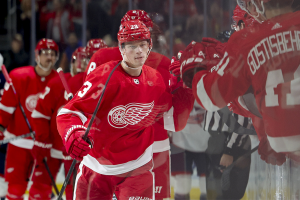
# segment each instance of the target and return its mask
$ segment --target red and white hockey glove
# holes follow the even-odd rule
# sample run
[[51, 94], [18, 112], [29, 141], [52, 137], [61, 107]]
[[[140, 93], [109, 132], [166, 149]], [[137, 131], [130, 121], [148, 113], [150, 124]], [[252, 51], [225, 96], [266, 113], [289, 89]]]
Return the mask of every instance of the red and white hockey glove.
[[205, 48], [205, 53], [206, 51], [205, 57], [206, 55], [205, 63], [206, 61], [205, 65], [208, 66], [206, 67], [212, 71], [214, 66], [216, 66], [220, 61], [223, 57], [225, 52], [226, 44], [222, 43], [219, 41], [213, 38], [203, 38], [201, 43]]
[[50, 151], [52, 147], [52, 143], [48, 142], [42, 142], [35, 140], [34, 143], [34, 145], [31, 151], [32, 154], [37, 163], [42, 163], [42, 162], [45, 157], [49, 158], [50, 156]]
[[180, 64], [181, 66], [179, 59], [180, 61], [181, 56], [183, 52], [184, 51], [179, 51], [178, 55], [176, 56], [178, 57], [173, 56], [171, 60], [171, 65], [169, 66], [169, 70], [174, 76], [178, 76], [179, 78], [180, 74]]
[[284, 153], [278, 153], [274, 151], [271, 147], [269, 142], [266, 136], [262, 138], [259, 144], [258, 153], [260, 155], [261, 159], [265, 161], [265, 162], [269, 164], [281, 166], [286, 161], [286, 157]]
[[86, 156], [89, 153], [92, 147], [92, 141], [91, 137], [88, 137], [87, 141], [84, 141], [82, 137], [84, 136], [85, 132], [85, 130], [80, 129], [78, 130], [73, 131], [65, 143], [65, 147], [68, 154], [74, 159], [81, 161], [85, 155]]
[[214, 53], [220, 54], [222, 58], [223, 54], [224, 56], [225, 51], [226, 43], [223, 43], [213, 38], [202, 38], [202, 40], [201, 44], [203, 44], [207, 49], [208, 47], [208, 51], [206, 51], [211, 53], [209, 55], [211, 59], [212, 59], [214, 56], [215, 58]]
[[183, 81], [187, 87], [191, 88], [193, 78], [196, 73], [201, 70], [207, 70], [207, 67], [204, 62], [205, 58], [205, 52], [206, 50], [204, 46], [200, 43], [198, 43], [194, 41], [192, 41], [183, 52], [180, 61], [180, 75]]

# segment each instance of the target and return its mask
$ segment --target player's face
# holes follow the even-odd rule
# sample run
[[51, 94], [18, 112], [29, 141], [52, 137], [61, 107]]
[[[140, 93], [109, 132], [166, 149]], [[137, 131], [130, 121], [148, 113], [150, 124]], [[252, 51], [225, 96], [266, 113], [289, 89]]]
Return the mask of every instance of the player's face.
[[48, 49], [43, 49], [42, 51], [41, 49], [39, 56], [40, 60], [40, 64], [45, 67], [48, 68], [49, 66], [50, 70], [51, 70], [51, 69], [54, 65], [56, 61], [57, 58], [56, 53], [54, 50]]
[[76, 75], [78, 73], [77, 69], [80, 64], [80, 61], [77, 59], [76, 59], [72, 62], [71, 66], [72, 74]]
[[138, 67], [142, 66], [145, 62], [147, 58], [147, 55], [149, 51], [149, 43], [145, 40], [141, 41], [139, 41], [129, 42], [125, 43], [125, 46], [122, 50], [123, 56], [124, 54], [124, 59], [130, 67]]
[[90, 61], [86, 58], [83, 58], [81, 61], [81, 71], [84, 72], [85, 71], [87, 66], [89, 62]]

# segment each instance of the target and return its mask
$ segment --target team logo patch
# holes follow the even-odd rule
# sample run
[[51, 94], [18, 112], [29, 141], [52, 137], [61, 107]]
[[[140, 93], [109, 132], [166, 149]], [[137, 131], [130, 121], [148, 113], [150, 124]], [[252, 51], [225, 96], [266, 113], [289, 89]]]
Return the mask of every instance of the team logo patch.
[[28, 96], [26, 99], [25, 104], [28, 111], [33, 112], [33, 111], [35, 108], [37, 104], [37, 100], [39, 99], [40, 93], [37, 94]]
[[135, 125], [142, 121], [142, 120], [150, 114], [154, 106], [154, 100], [153, 102], [145, 104], [137, 103], [131, 103], [124, 106], [122, 105], [112, 108], [108, 114], [108, 121], [111, 126], [115, 128], [123, 128], [129, 125]]

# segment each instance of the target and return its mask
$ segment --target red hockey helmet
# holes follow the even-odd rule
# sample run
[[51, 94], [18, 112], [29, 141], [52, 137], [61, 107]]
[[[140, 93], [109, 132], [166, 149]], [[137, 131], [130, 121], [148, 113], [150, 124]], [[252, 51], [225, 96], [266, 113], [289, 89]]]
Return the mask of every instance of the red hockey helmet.
[[235, 30], [237, 26], [238, 26], [240, 21], [243, 21], [245, 25], [245, 27], [253, 26], [257, 21], [250, 15], [245, 11], [242, 9], [241, 9], [239, 5], [237, 5], [233, 13], [233, 22], [232, 26]]
[[72, 62], [73, 62], [77, 59], [82, 59], [87, 57], [87, 55], [86, 48], [84, 47], [79, 47], [73, 52], [72, 57]]
[[132, 21], [127, 21], [122, 23], [120, 26], [118, 34], [118, 40], [120, 45], [121, 45], [126, 42], [142, 40], [149, 40], [150, 44], [150, 49], [152, 46], [152, 42], [150, 33], [149, 29], [145, 26], [145, 24], [138, 20], [130, 20]]
[[50, 49], [55, 51], [57, 56], [59, 53], [59, 48], [55, 41], [51, 40], [53, 39], [48, 39], [44, 38], [40, 40], [36, 46], [35, 51], [38, 52], [43, 49]]
[[132, 20], [139, 20], [145, 24], [148, 28], [153, 27], [153, 23], [147, 12], [143, 10], [129, 10], [123, 17], [121, 20], [121, 23]]
[[102, 48], [106, 48], [108, 47], [105, 42], [101, 39], [92, 39], [88, 41], [86, 48], [86, 53], [88, 58], [91, 58], [94, 53], [98, 50]]
[[[86, 59], [87, 59], [87, 55], [86, 48], [84, 47], [79, 47], [73, 52], [72, 57], [72, 61], [71, 61], [75, 68], [76, 68], [76, 72], [80, 72], [84, 71], [87, 64]], [[75, 61], [77, 61], [76, 65], [74, 65], [75, 63]]]

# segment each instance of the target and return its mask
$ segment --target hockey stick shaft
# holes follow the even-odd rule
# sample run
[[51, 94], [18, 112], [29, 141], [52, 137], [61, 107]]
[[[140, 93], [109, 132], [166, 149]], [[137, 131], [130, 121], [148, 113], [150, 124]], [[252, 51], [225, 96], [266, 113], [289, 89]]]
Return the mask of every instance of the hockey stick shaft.
[[73, 95], [65, 78], [63, 71], [61, 67], [60, 66], [57, 70], [58, 73], [62, 83], [63, 83], [64, 88], [67, 92], [69, 96], [68, 95], [68, 99], [71, 100], [73, 97]]
[[[110, 73], [107, 79], [100, 97], [93, 114], [91, 119], [85, 132], [84, 136], [82, 137], [86, 142], [87, 137], [94, 120], [99, 108], [105, 91], [108, 83], [112, 75], [116, 68], [120, 65], [121, 61], [113, 68], [113, 69]], [[76, 159], [74, 159], [69, 170], [66, 178], [61, 189], [60, 193], [58, 197], [58, 200], [60, 200], [61, 199], [68, 182], [75, 167], [76, 163]]]
[[47, 162], [46, 158], [45, 157], [43, 160], [44, 166], [45, 164], [46, 170], [47, 170], [51, 180], [53, 186], [57, 195], [59, 195], [59, 191], [57, 187], [53, 176], [52, 175], [52, 174], [48, 165]]
[[[1, 68], [4, 76], [8, 84], [10, 84], [15, 95], [17, 98], [17, 94], [11, 78], [10, 78], [8, 73], [5, 67], [5, 65], [2, 65]], [[33, 131], [31, 127], [27, 117], [26, 116], [25, 112], [20, 102], [20, 100], [18, 103], [21, 110], [23, 116], [29, 129], [29, 131], [33, 133]], [[34, 139], [34, 135], [30, 135], [33, 136], [33, 140]]]
[[32, 135], [36, 134], [33, 132], [30, 133], [18, 136], [12, 138], [6, 139], [0, 141], [0, 145], [8, 143], [14, 140], [21, 139], [22, 138], [31, 137], [29, 136], [34, 137]]

